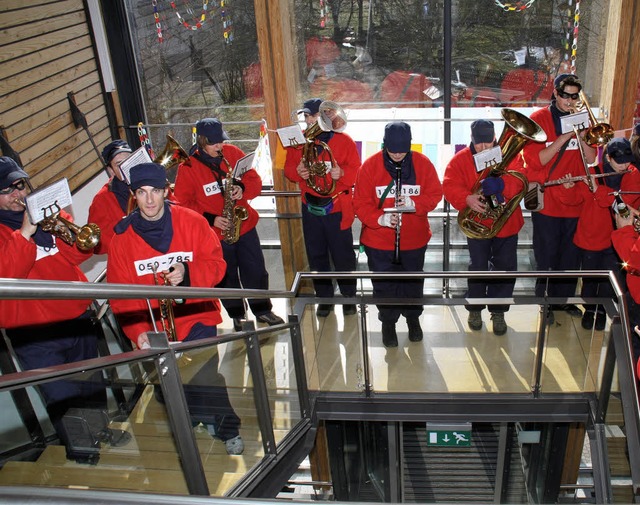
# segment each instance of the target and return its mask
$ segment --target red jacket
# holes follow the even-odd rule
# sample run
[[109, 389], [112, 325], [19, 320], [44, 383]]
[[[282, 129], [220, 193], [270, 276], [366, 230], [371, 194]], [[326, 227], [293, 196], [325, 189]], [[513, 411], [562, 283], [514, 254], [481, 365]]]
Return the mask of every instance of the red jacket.
[[615, 249], [623, 263], [624, 267], [627, 272], [626, 280], [628, 289], [633, 299], [636, 303], [640, 304], [640, 242], [638, 232], [636, 232], [633, 226], [629, 225], [613, 231], [611, 236], [612, 242]]
[[[525, 174], [530, 182], [534, 181], [542, 184], [548, 180], [556, 180], [569, 173], [574, 176], [585, 174], [584, 164], [582, 160], [576, 138], [574, 137], [567, 143], [567, 147], [557, 165], [550, 175], [549, 171], [557, 159], [557, 153], [546, 166], [541, 165], [539, 156], [541, 151], [555, 140], [558, 136], [555, 131], [552, 116], [548, 107], [534, 111], [530, 116], [547, 134], [547, 143], [533, 142], [527, 142], [524, 147], [522, 153], [525, 165]], [[580, 207], [563, 205], [559, 195], [563, 190], [562, 185], [545, 187], [544, 198], [544, 207], [539, 213], [554, 217], [578, 217], [580, 213]]]
[[[357, 216], [363, 224], [360, 238], [361, 244], [380, 250], [393, 250], [395, 245], [395, 229], [378, 225], [378, 219], [383, 213], [383, 208], [394, 207], [395, 201], [394, 192], [390, 190], [384, 200], [382, 208], [378, 208], [380, 197], [393, 179], [384, 166], [383, 150], [366, 159], [359, 171], [354, 192], [353, 204]], [[434, 166], [426, 156], [417, 152], [412, 152], [413, 167], [416, 173], [416, 188], [409, 188], [411, 200], [415, 203], [416, 213], [403, 213], [400, 237], [400, 250], [413, 250], [426, 246], [431, 236], [430, 226], [428, 220], [428, 212], [436, 208], [443, 196], [442, 187]]]
[[[190, 156], [190, 164], [184, 163], [179, 166], [175, 183], [174, 195], [178, 203], [197, 212], [202, 215], [206, 212], [216, 216], [222, 216], [224, 207], [224, 196], [211, 169], [193, 156]], [[251, 207], [249, 201], [260, 195], [262, 188], [262, 180], [256, 171], [252, 169], [244, 173], [240, 179], [244, 187], [242, 199], [236, 201], [235, 205], [246, 208], [248, 212], [248, 218], [241, 222], [240, 235], [244, 234], [256, 227], [259, 217], [257, 211]], [[220, 169], [225, 173], [234, 168], [237, 161], [245, 155], [242, 150], [230, 144], [225, 144], [223, 148], [224, 157], [232, 167], [228, 167], [223, 161], [220, 165]], [[222, 229], [212, 226], [219, 239], [223, 238]]]
[[[174, 235], [168, 253], [162, 253], [152, 248], [129, 226], [124, 233], [113, 236], [107, 262], [107, 282], [114, 283], [149, 285], [155, 285], [153, 274], [148, 265], [164, 259], [167, 266], [172, 262], [188, 262], [190, 287], [214, 287], [222, 280], [226, 271], [226, 263], [223, 258], [220, 242], [203, 217], [188, 209], [175, 205], [170, 207], [171, 217]], [[200, 322], [206, 325], [215, 326], [222, 321], [219, 301], [215, 299], [190, 299], [181, 304], [173, 306], [178, 340], [186, 338], [193, 325]], [[145, 299], [119, 300], [112, 299], [110, 304], [128, 338], [137, 344], [137, 339], [140, 334], [147, 331], [154, 331]], [[159, 325], [158, 301], [154, 299], [150, 302], [154, 309], [156, 321]]]
[[[347, 134], [335, 132], [327, 144], [337, 164], [343, 171], [343, 176], [337, 180], [335, 190], [329, 195], [320, 195], [308, 186], [308, 182], [300, 177], [296, 169], [302, 158], [303, 148], [287, 148], [287, 152], [284, 170], [286, 178], [299, 184], [302, 195], [302, 201], [306, 204], [306, 193], [322, 197], [338, 195], [334, 202], [332, 213], [342, 212], [341, 229], [346, 229], [351, 227], [355, 217], [352, 204], [352, 188], [355, 182], [358, 170], [361, 164], [360, 157], [355, 142]], [[330, 161], [330, 157], [326, 150], [323, 150], [319, 157], [319, 161]], [[330, 179], [329, 174], [325, 178]]]
[[[0, 222], [0, 276], [5, 278], [78, 282], [87, 282], [87, 279], [78, 266], [91, 256], [91, 252], [83, 252], [54, 236], [54, 248], [48, 250], [35, 244], [33, 239], [25, 240], [18, 230], [13, 230]], [[76, 318], [86, 311], [91, 301], [87, 299], [77, 300], [0, 300], [0, 328], [13, 328], [58, 322]], [[61, 215], [71, 221], [71, 216], [63, 211]]]
[[110, 180], [99, 191], [95, 196], [89, 209], [88, 222], [97, 224], [101, 231], [99, 244], [94, 250], [94, 254], [107, 254], [111, 240], [114, 234], [113, 228], [125, 215], [114, 193], [110, 191]]
[[[443, 181], [443, 188], [444, 196], [449, 203], [460, 212], [467, 208], [466, 199], [471, 194], [480, 174], [477, 172], [470, 147], [466, 147], [454, 155], [445, 169]], [[496, 236], [502, 238], [517, 234], [524, 224], [524, 220], [520, 206], [518, 205]], [[516, 177], [505, 174], [502, 178], [505, 183], [503, 194], [507, 202], [524, 188], [522, 184]], [[519, 156], [510, 163], [509, 170], [515, 170]], [[483, 220], [483, 224], [490, 226], [492, 220]]]
[[[614, 200], [613, 189], [596, 181], [597, 189], [595, 193], [591, 192], [585, 182], [578, 182], [574, 187], [567, 189], [563, 187], [564, 191], [559, 198], [564, 204], [579, 207], [581, 211], [573, 241], [580, 248], [591, 251], [601, 251], [612, 246], [611, 235], [614, 230], [611, 207]], [[640, 174], [634, 167], [630, 167], [633, 171], [622, 176], [620, 191], [640, 191]], [[622, 195], [623, 200], [630, 206], [635, 207], [640, 195]]]

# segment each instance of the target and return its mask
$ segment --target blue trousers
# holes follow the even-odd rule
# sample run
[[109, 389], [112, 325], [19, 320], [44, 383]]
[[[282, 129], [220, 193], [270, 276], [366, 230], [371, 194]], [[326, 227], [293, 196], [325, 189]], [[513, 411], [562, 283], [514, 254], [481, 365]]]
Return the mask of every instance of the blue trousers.
[[[413, 250], [401, 250], [400, 255], [400, 264], [393, 264], [394, 251], [379, 250], [365, 246], [365, 251], [367, 255], [369, 269], [374, 272], [422, 272], [424, 268], [424, 262], [426, 247]], [[372, 280], [374, 297], [391, 298], [422, 298], [424, 289], [424, 278], [416, 280]], [[401, 314], [407, 319], [419, 317], [423, 311], [423, 305], [377, 305], [378, 311], [378, 317], [381, 322], [389, 322], [396, 323]]]
[[[27, 370], [56, 366], [98, 357], [97, 336], [97, 322], [93, 320], [91, 312], [87, 312], [78, 318], [53, 324], [10, 329], [6, 330], [21, 368]], [[103, 410], [107, 408], [105, 384], [100, 371], [72, 378], [53, 381], [37, 386], [44, 401], [50, 419], [61, 441], [67, 446], [67, 436], [62, 424], [62, 418], [69, 408], [92, 408]]]
[[[269, 276], [265, 266], [264, 256], [261, 249], [259, 237], [255, 228], [240, 236], [238, 242], [231, 244], [221, 241], [224, 258], [227, 263], [227, 271], [225, 277], [217, 287], [226, 288], [240, 288], [269, 290]], [[244, 299], [222, 299], [222, 303], [231, 318], [244, 318], [246, 314]], [[257, 316], [270, 312], [273, 308], [270, 299], [249, 299], [248, 303], [253, 313]]]
[[[518, 234], [512, 236], [501, 238], [496, 237], [489, 239], [467, 239], [470, 257], [469, 271], [517, 271], [517, 254]], [[512, 296], [516, 278], [508, 279], [469, 279], [466, 297], [471, 298], [508, 298]], [[489, 312], [505, 312], [509, 310], [509, 305], [496, 305], [488, 305]], [[485, 308], [485, 305], [467, 305], [467, 310], [480, 311]]]
[[[233, 438], [238, 435], [241, 421], [231, 405], [224, 376], [219, 373], [219, 356], [216, 349], [212, 358], [204, 364], [201, 368], [193, 377], [189, 383], [184, 386], [185, 395], [193, 424], [202, 423], [206, 425], [213, 425], [219, 438], [224, 441]], [[191, 330], [185, 341], [193, 341], [215, 336], [218, 329], [214, 326], [209, 326], [197, 323]], [[210, 352], [209, 348], [203, 352]]]
[[[356, 271], [356, 257], [353, 245], [353, 237], [351, 228], [344, 230], [339, 229], [343, 213], [335, 213], [324, 216], [318, 216], [309, 212], [303, 202], [302, 209], [302, 221], [305, 244], [310, 270], [320, 272], [341, 271]], [[314, 280], [314, 288], [317, 297], [334, 297], [334, 292], [333, 280]], [[347, 297], [356, 296], [356, 280], [338, 280], [338, 284], [341, 294]]]
[[[554, 271], [577, 270], [579, 266], [579, 251], [573, 240], [577, 224], [578, 218], [564, 218], [547, 216], [537, 212], [532, 212], [533, 236], [533, 247], [537, 270], [544, 271], [550, 270]], [[545, 292], [550, 297], [570, 297], [575, 296], [576, 292], [577, 279], [563, 279], [549, 280], [542, 278], [537, 280], [535, 292], [536, 296], [545, 296]]]
[[[620, 274], [620, 261], [612, 246], [600, 251], [591, 251], [580, 248], [580, 261], [582, 270], [610, 270], [614, 272], [622, 286], [624, 286], [624, 280]], [[582, 289], [581, 296], [585, 298], [590, 297], [613, 297], [614, 293], [610, 283], [605, 279], [597, 279], [586, 277], [582, 277]], [[584, 304], [585, 310], [594, 312], [597, 311], [604, 313], [604, 307], [593, 304]]]

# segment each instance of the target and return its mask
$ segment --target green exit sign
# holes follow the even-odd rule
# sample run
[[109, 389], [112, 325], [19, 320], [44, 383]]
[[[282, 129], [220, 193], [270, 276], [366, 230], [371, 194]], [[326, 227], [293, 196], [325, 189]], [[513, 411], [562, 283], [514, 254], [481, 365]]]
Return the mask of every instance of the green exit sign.
[[471, 445], [471, 423], [451, 424], [427, 423], [427, 446], [434, 446], [467, 447]]

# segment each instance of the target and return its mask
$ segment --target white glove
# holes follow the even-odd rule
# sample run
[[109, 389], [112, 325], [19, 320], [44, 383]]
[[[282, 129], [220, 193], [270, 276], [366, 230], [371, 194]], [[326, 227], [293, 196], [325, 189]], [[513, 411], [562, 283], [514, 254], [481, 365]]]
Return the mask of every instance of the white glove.
[[391, 213], [383, 213], [378, 219], [378, 224], [383, 227], [392, 227], [391, 220]]
[[415, 208], [415, 205], [413, 201], [410, 196], [406, 196], [406, 195], [402, 197], [402, 206], [404, 207], [411, 208]]

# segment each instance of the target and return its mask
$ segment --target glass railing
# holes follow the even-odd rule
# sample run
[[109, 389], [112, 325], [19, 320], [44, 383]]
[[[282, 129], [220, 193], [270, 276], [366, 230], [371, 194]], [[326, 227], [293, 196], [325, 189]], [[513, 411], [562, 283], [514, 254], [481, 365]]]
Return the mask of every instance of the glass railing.
[[[93, 489], [118, 489], [176, 494], [233, 495], [277, 457], [294, 432], [311, 421], [311, 398], [318, 394], [353, 394], [355, 398], [407, 396], [503, 395], [535, 400], [574, 397], [596, 405], [593, 423], [604, 423], [618, 402], [627, 438], [632, 480], [637, 489], [640, 484], [639, 412], [625, 302], [614, 276], [603, 272], [513, 272], [343, 273], [298, 273], [290, 291], [233, 290], [0, 280], [0, 299], [146, 298], [269, 297], [277, 307], [286, 306], [290, 318], [287, 324], [256, 329], [253, 322], [245, 322], [241, 333], [221, 329], [217, 338], [169, 344], [161, 333], [151, 349], [122, 352], [112, 349], [110, 356], [46, 369], [4, 374], [0, 379], [2, 429], [0, 440], [4, 464], [0, 472], [0, 485], [84, 486]], [[515, 277], [529, 283], [540, 277], [608, 277], [617, 294], [615, 299], [560, 299], [517, 296], [507, 299], [474, 299], [474, 303], [500, 302], [509, 305], [506, 335], [494, 335], [486, 310], [481, 331], [471, 331], [467, 323], [466, 298], [427, 296], [416, 300], [374, 299], [370, 290], [372, 278], [423, 278], [433, 282], [463, 282], [469, 277]], [[68, 460], [36, 391], [39, 384], [58, 381], [90, 382], [97, 372], [108, 393], [108, 408], [69, 413], [69, 427], [89, 454], [81, 463]], [[383, 344], [376, 303], [391, 305], [417, 304], [424, 307], [420, 319], [424, 334], [422, 341], [410, 342], [404, 317], [397, 324], [399, 347], [387, 348]], [[245, 448], [242, 456], [228, 455], [218, 433], [210, 428], [220, 420], [214, 407], [225, 394], [241, 422], [240, 429]], [[556, 310], [553, 323], [547, 320], [548, 305], [586, 302], [604, 304], [608, 315], [605, 331], [582, 328], [580, 319]], [[301, 284], [320, 277], [357, 279], [359, 293], [353, 298], [321, 299], [299, 293]], [[86, 449], [94, 429], [87, 420], [129, 433], [123, 440], [100, 440]], [[316, 317], [315, 304], [335, 303], [329, 317]], [[357, 304], [357, 313], [343, 315], [342, 304]]]

